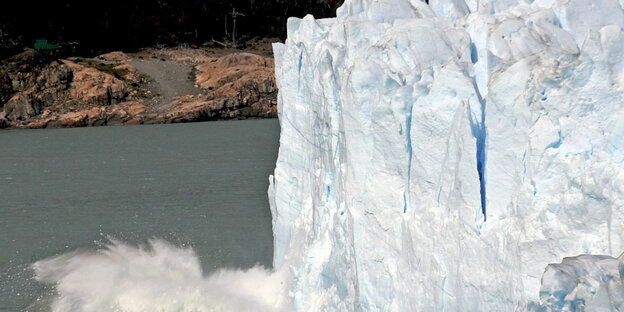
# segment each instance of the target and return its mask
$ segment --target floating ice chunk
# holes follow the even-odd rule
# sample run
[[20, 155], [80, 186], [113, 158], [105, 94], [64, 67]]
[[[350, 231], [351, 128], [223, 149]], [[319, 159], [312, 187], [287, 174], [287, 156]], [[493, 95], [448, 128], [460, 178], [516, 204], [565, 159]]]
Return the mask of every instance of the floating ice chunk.
[[608, 256], [582, 255], [575, 257], [564, 258], [561, 263], [548, 265], [543, 275], [539, 302], [533, 302], [526, 304], [526, 311], [624, 311], [624, 255], [618, 259]]

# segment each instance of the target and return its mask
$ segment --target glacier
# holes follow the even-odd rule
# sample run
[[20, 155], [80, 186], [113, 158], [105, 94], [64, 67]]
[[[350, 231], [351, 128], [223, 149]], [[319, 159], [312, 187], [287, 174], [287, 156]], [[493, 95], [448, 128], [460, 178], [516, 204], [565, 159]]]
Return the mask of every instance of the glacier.
[[429, 4], [419, 0], [347, 0], [333, 18], [315, 20], [312, 16], [288, 19], [286, 43], [274, 45], [281, 134], [279, 156], [269, 191], [274, 233], [274, 269], [281, 273], [296, 311], [525, 311], [624, 310], [623, 258], [617, 258], [624, 250], [624, 18], [624, 0], [429, 0]]

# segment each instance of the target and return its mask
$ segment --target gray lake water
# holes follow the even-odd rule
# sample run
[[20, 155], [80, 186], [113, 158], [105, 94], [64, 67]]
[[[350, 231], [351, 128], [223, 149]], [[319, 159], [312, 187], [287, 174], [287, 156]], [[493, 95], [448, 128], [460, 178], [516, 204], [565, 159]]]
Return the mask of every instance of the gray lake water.
[[36, 300], [44, 288], [33, 280], [30, 265], [35, 261], [78, 249], [95, 249], [109, 237], [136, 244], [144, 243], [151, 238], [161, 238], [179, 246], [191, 246], [198, 254], [205, 272], [224, 267], [248, 268], [258, 263], [270, 268], [273, 254], [271, 219], [267, 198], [268, 178], [275, 165], [279, 143], [279, 124], [277, 120], [250, 120], [185, 124], [68, 129], [0, 131], [0, 311], [21, 311]]

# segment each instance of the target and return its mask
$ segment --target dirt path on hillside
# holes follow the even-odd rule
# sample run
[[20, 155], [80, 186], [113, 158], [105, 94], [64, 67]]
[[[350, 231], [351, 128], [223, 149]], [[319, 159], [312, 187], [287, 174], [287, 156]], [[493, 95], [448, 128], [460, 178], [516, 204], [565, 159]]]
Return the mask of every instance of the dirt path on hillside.
[[157, 102], [162, 106], [171, 103], [174, 97], [185, 95], [195, 95], [199, 94], [201, 90], [195, 86], [192, 73], [194, 66], [171, 61], [156, 59], [133, 59], [127, 63], [135, 67], [138, 72], [150, 78], [148, 85], [149, 90], [156, 96], [160, 97]]

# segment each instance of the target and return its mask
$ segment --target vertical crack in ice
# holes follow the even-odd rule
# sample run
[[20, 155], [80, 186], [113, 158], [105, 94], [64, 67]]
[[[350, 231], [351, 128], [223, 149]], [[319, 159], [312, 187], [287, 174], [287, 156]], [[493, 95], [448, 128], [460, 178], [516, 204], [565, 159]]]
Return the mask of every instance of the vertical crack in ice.
[[475, 81], [473, 81], [475, 91], [477, 95], [480, 105], [481, 116], [480, 121], [474, 121], [470, 113], [470, 120], [472, 133], [476, 140], [476, 148], [477, 168], [480, 184], [480, 190], [481, 208], [485, 222], [487, 218], [486, 191], [486, 167], [487, 157], [486, 146], [487, 130], [485, 122], [486, 114], [485, 112], [486, 108], [486, 100], [482, 97], [478, 87]]
[[477, 168], [479, 176], [480, 186], [481, 209], [484, 217], [484, 221], [488, 220], [487, 219], [486, 190], [486, 163], [487, 159], [486, 150], [486, 137], [487, 133], [485, 123], [485, 114], [484, 109], [485, 103], [483, 103], [482, 116], [482, 122], [480, 126], [480, 130], [477, 139]]
[[407, 145], [408, 151], [408, 158], [409, 156], [408, 162], [407, 185], [407, 190], [404, 194], [404, 213], [406, 213], [409, 205], [409, 193], [411, 181], [411, 173], [412, 161], [413, 151], [411, 139], [411, 125], [413, 109], [413, 102], [409, 104], [409, 110], [407, 115], [406, 126]]

